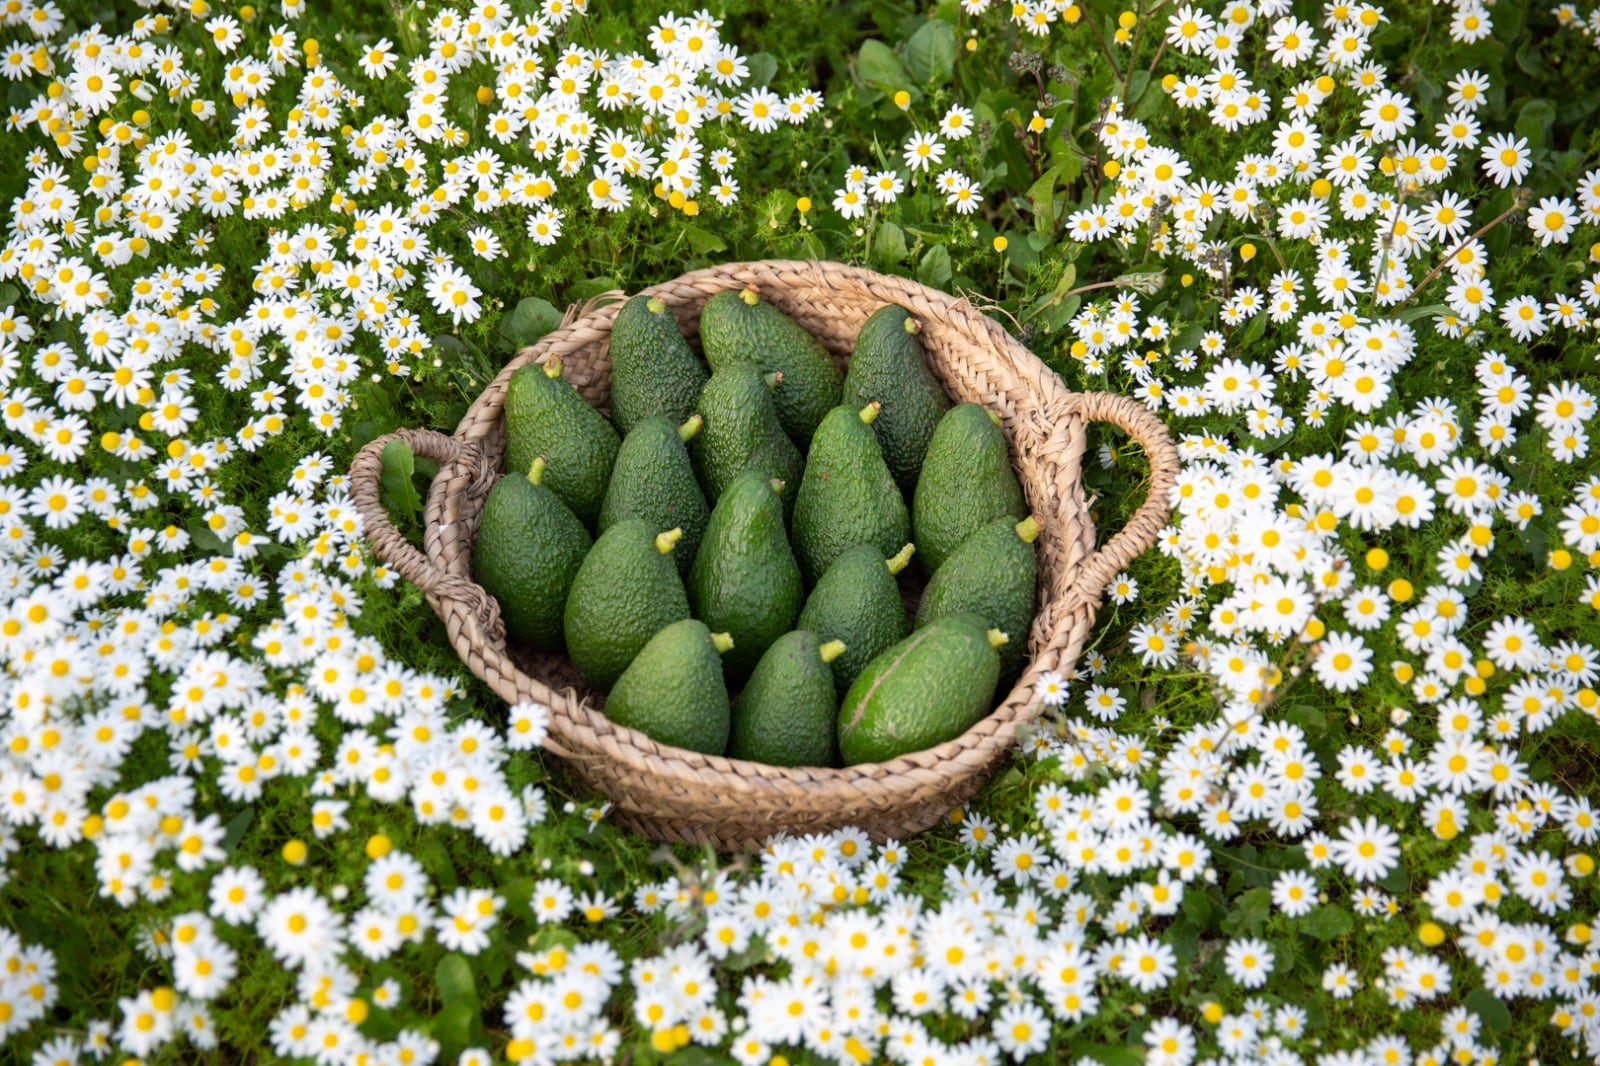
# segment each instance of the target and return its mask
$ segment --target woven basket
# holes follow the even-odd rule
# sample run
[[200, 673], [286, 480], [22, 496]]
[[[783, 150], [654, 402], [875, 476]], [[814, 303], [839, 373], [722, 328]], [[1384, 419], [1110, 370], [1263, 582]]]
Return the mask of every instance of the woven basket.
[[[955, 740], [887, 762], [837, 768], [781, 768], [667, 747], [605, 718], [602, 698], [588, 688], [566, 659], [508, 646], [496, 602], [470, 576], [472, 550], [485, 497], [502, 469], [505, 450], [503, 405], [509, 378], [523, 364], [560, 356], [565, 377], [595, 406], [606, 410], [609, 396], [609, 332], [620, 302], [587, 311], [515, 357], [471, 406], [453, 437], [426, 430], [401, 430], [363, 447], [351, 467], [352, 497], [376, 553], [421, 590], [443, 620], [451, 644], [474, 673], [507, 702], [534, 701], [549, 706], [550, 725], [545, 747], [614, 803], [613, 819], [654, 839], [712, 845], [720, 850], [757, 849], [769, 835], [860, 826], [876, 839], [908, 836], [936, 823], [985, 784], [1016, 740], [1017, 729], [1037, 714], [1036, 683], [1046, 670], [1070, 676], [1109, 578], [1155, 541], [1170, 511], [1167, 501], [1180, 464], [1163, 424], [1137, 401], [1105, 393], [1073, 393], [1041, 362], [971, 304], [910, 281], [832, 262], [758, 261], [702, 269], [643, 291], [663, 299], [691, 339], [697, 339], [700, 308], [717, 291], [750, 287], [809, 330], [843, 364], [866, 317], [888, 302], [900, 304], [919, 320], [930, 365], [954, 399], [982, 403], [1000, 415], [1029, 505], [1045, 519], [1038, 545], [1040, 606], [1029, 636], [1030, 658], [1018, 682], [992, 713]], [[1079, 475], [1090, 421], [1120, 426], [1144, 448], [1152, 471], [1145, 501], [1126, 526], [1098, 550]], [[393, 438], [441, 464], [427, 497], [423, 552], [419, 552], [394, 528], [378, 500], [381, 449]]]

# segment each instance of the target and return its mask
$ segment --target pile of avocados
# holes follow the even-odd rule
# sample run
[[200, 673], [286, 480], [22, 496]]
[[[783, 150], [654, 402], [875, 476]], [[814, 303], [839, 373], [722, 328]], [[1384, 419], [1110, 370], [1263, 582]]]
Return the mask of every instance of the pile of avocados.
[[[499, 601], [509, 640], [535, 651], [564, 652], [604, 702], [606, 716], [667, 745], [781, 766], [834, 766], [885, 761], [954, 739], [990, 712], [997, 688], [1020, 675], [1036, 605], [1038, 516], [1029, 514], [997, 415], [979, 404], [952, 404], [927, 366], [916, 319], [895, 304], [881, 307], [861, 328], [846, 374], [804, 328], [749, 289], [719, 293], [706, 301], [700, 321], [703, 361], [660, 299], [636, 295], [618, 311], [611, 335], [612, 418], [608, 419], [562, 378], [559, 360], [523, 366], [511, 378], [505, 402], [508, 471], [488, 493], [473, 557], [474, 578]], [[911, 618], [900, 588], [914, 562], [926, 582]]]

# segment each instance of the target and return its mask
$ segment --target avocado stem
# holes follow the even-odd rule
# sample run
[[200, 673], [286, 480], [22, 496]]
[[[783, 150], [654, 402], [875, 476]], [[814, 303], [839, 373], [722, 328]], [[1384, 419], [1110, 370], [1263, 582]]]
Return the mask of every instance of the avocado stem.
[[908, 565], [915, 551], [915, 544], [908, 542], [893, 556], [886, 560], [887, 567], [891, 575], [896, 575]]
[[846, 646], [843, 641], [833, 640], [820, 645], [818, 650], [821, 661], [825, 664], [830, 663], [846, 650]]
[[543, 455], [539, 455], [533, 462], [527, 475], [529, 481], [533, 484], [537, 486], [541, 484], [543, 475], [547, 466], [547, 457]]
[[701, 414], [695, 413], [678, 428], [678, 435], [680, 440], [686, 443], [698, 434], [704, 425], [704, 419]]
[[991, 647], [997, 649], [1009, 642], [1009, 636], [996, 628], [992, 628], [987, 631], [987, 638]]
[[786, 486], [786, 482], [780, 478], [770, 478], [768, 483], [776, 494], [781, 496]]
[[774, 388], [782, 383], [784, 375], [781, 371], [776, 371], [763, 375], [763, 379], [769, 389]]
[[1043, 520], [1041, 516], [1035, 513], [1018, 522], [1014, 528], [1017, 535], [1024, 543], [1033, 543], [1041, 533]]
[[646, 308], [651, 314], [661, 315], [666, 309], [666, 304], [658, 297], [651, 296], [647, 301]]
[[986, 414], [992, 423], [996, 425], [1001, 425], [1001, 418], [997, 412], [988, 408], [984, 408]]
[[745, 287], [739, 294], [740, 299], [748, 306], [755, 306], [759, 301], [759, 295], [755, 289], [751, 287]]
[[876, 419], [881, 412], [882, 404], [878, 401], [872, 401], [860, 410], [859, 417], [862, 422], [869, 425]]
[[684, 533], [680, 526], [671, 530], [660, 533], [655, 539], [654, 543], [657, 551], [662, 554], [666, 554], [672, 551]]
[[909, 334], [915, 335], [920, 333], [922, 329], [920, 322], [915, 318], [908, 314], [904, 320], [903, 324], [905, 332]]
[[561, 377], [562, 366], [562, 362], [559, 356], [555, 355], [551, 355], [543, 367], [543, 371], [548, 378], [555, 379]]
[[734, 642], [729, 633], [724, 632], [710, 634], [710, 638], [714, 647], [719, 654], [724, 654], [734, 647]]

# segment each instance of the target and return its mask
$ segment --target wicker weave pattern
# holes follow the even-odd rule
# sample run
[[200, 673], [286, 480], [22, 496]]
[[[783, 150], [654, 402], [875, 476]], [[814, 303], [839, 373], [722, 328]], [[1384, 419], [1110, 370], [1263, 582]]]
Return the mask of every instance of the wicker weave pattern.
[[[1030, 507], [1045, 519], [1039, 541], [1040, 609], [1028, 638], [1032, 656], [1016, 686], [993, 713], [954, 741], [888, 762], [843, 768], [783, 768], [672, 749], [607, 720], [601, 703], [564, 660], [507, 647], [496, 603], [471, 579], [470, 560], [483, 503], [504, 459], [503, 403], [510, 376], [523, 364], [560, 357], [566, 378], [592, 403], [605, 409], [609, 396], [609, 333], [620, 303], [588, 310], [513, 359], [473, 404], [452, 438], [426, 430], [404, 430], [366, 445], [351, 464], [352, 496], [377, 554], [424, 591], [465, 663], [507, 702], [538, 701], [551, 708], [547, 748], [612, 800], [617, 821], [656, 839], [706, 843], [725, 850], [757, 847], [775, 831], [806, 832], [859, 824], [876, 838], [908, 835], [929, 827], [981, 788], [1038, 708], [1033, 694], [1042, 672], [1069, 673], [1083, 647], [1107, 580], [1156, 539], [1169, 513], [1168, 497], [1180, 464], [1163, 424], [1139, 403], [1110, 393], [1071, 393], [1047, 367], [969, 303], [906, 280], [840, 264], [762, 260], [704, 269], [644, 291], [665, 301], [691, 339], [697, 339], [699, 310], [712, 294], [748, 286], [799, 322], [844, 363], [866, 318], [885, 303], [898, 303], [919, 320], [930, 365], [953, 398], [985, 404], [1000, 415]], [[1152, 467], [1147, 499], [1128, 524], [1098, 551], [1079, 477], [1089, 422], [1105, 421], [1124, 429], [1142, 446]], [[393, 528], [377, 499], [382, 446], [396, 436], [442, 465], [428, 495], [424, 551], [419, 553]]]

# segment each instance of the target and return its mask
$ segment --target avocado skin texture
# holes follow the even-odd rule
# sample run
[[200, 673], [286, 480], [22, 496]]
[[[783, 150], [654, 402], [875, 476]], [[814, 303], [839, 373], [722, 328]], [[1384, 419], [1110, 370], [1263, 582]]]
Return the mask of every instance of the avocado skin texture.
[[727, 632], [734, 646], [722, 656], [729, 678], [745, 678], [773, 642], [791, 629], [803, 601], [802, 577], [786, 537], [782, 501], [767, 480], [756, 473], [747, 473], [736, 479], [715, 505], [687, 583], [692, 613], [717, 632]]
[[549, 466], [543, 483], [560, 497], [587, 528], [594, 530], [611, 470], [621, 441], [611, 423], [558, 374], [551, 378], [541, 364], [527, 364], [515, 372], [509, 382], [504, 407], [507, 438], [506, 469], [513, 473], [527, 471], [538, 456], [545, 455]]
[[863, 544], [847, 549], [834, 560], [812, 590], [795, 625], [799, 629], [813, 631], [822, 641], [841, 640], [846, 648], [831, 664], [837, 698], [842, 698], [869, 661], [907, 635], [909, 628], [896, 577], [889, 571], [883, 554], [875, 546]]
[[709, 370], [689, 345], [670, 310], [663, 305], [660, 311], [650, 310], [651, 296], [639, 295], [627, 300], [613, 322], [610, 341], [612, 418], [624, 437], [646, 418], [662, 414], [676, 427], [693, 415], [700, 391], [709, 377]]
[[952, 408], [940, 421], [931, 439], [912, 502], [912, 527], [918, 555], [926, 573], [934, 574], [969, 535], [992, 519], [1008, 515], [1019, 521], [1028, 514], [1021, 486], [1011, 466], [1006, 438], [987, 410], [980, 405], [967, 403]]
[[929, 443], [940, 419], [952, 403], [927, 364], [919, 335], [907, 331], [906, 324], [915, 321], [905, 309], [891, 303], [870, 316], [859, 332], [844, 383], [841, 403], [858, 409], [875, 400], [884, 406], [872, 426], [882, 448], [884, 459], [904, 495], [912, 497]]
[[767, 372], [778, 371], [784, 375], [783, 387], [774, 394], [780, 421], [788, 436], [803, 449], [807, 446], [815, 430], [829, 410], [840, 402], [844, 373], [821, 344], [800, 325], [766, 301], [747, 303], [741, 292], [729, 290], [712, 296], [703, 308], [699, 325], [703, 348], [713, 372], [736, 363], [755, 363]]
[[686, 447], [675, 424], [664, 416], [653, 416], [638, 423], [623, 440], [599, 514], [598, 527], [602, 533], [620, 521], [632, 518], [647, 519], [657, 533], [680, 527], [682, 535], [672, 553], [681, 575], [686, 577], [704, 533], [710, 510], [696, 479]]
[[655, 543], [658, 531], [646, 520], [632, 519], [617, 523], [600, 536], [586, 556], [572, 584], [564, 614], [564, 627], [568, 650], [575, 666], [591, 686], [603, 693], [611, 688], [641, 649], [661, 628], [690, 615], [686, 592], [671, 554], [659, 552]]
[[779, 766], [838, 766], [835, 735], [838, 704], [830, 664], [823, 662], [819, 650], [822, 642], [811, 632], [799, 630], [786, 633], [770, 646], [760, 660], [734, 705], [728, 756]]
[[916, 617], [917, 627], [958, 611], [970, 611], [983, 617], [989, 626], [1006, 634], [1009, 640], [999, 650], [1002, 680], [1007, 682], [1019, 675], [1027, 654], [1028, 633], [1036, 613], [1037, 591], [1037, 551], [1035, 542], [1023, 540], [1016, 530], [1017, 523], [1008, 516], [989, 522], [966, 539], [931, 578], [922, 595]]
[[711, 755], [723, 754], [730, 730], [729, 696], [720, 659], [707, 626], [696, 619], [682, 619], [663, 628], [647, 642], [614, 685], [602, 710], [616, 724], [642, 731], [659, 743]]
[[846, 694], [838, 716], [840, 752], [845, 765], [885, 761], [954, 739], [989, 713], [999, 671], [999, 655], [989, 644], [985, 619], [971, 612], [956, 612], [919, 629], [871, 661]]
[[589, 532], [564, 503], [547, 487], [533, 483], [525, 473], [503, 475], [492, 487], [485, 502], [472, 559], [474, 578], [497, 600], [508, 635], [531, 650], [558, 652], [564, 650], [564, 606], [572, 583], [592, 543]]
[[910, 517], [903, 498], [883, 458], [875, 435], [858, 410], [842, 405], [831, 410], [814, 435], [795, 502], [792, 540], [806, 582], [814, 584], [843, 551], [859, 543], [871, 544], [889, 557], [910, 539]]
[[741, 363], [713, 372], [700, 396], [699, 411], [706, 424], [689, 443], [690, 454], [710, 503], [715, 504], [739, 475], [752, 470], [764, 479], [775, 478], [785, 481], [785, 513], [789, 512], [805, 464], [801, 454], [779, 424], [773, 393], [786, 385], [768, 386], [759, 367], [752, 363]]

